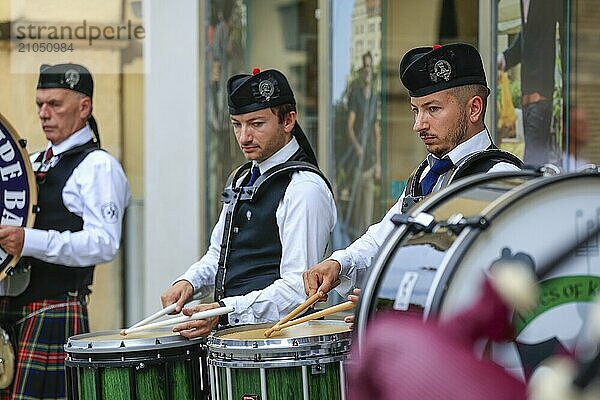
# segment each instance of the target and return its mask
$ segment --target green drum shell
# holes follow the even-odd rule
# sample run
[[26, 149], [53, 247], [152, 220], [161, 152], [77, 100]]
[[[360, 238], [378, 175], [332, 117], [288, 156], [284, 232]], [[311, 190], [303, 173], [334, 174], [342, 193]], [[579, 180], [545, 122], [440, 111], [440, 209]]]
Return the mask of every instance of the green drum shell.
[[119, 331], [104, 331], [72, 336], [64, 347], [67, 354], [65, 361], [67, 385], [67, 398], [76, 400], [125, 399], [146, 399], [151, 400], [166, 399], [209, 399], [208, 374], [206, 360], [206, 342], [205, 338], [189, 340], [179, 335], [175, 335], [169, 330], [157, 330], [152, 332], [156, 337], [128, 339], [103, 339], [103, 337], [118, 335]]
[[[266, 330], [273, 324], [260, 324], [226, 329], [208, 338], [209, 357], [208, 362], [211, 375], [212, 400], [223, 400], [249, 398], [260, 400], [285, 400], [289, 399], [324, 400], [337, 400], [345, 398], [344, 363], [350, 350], [352, 331], [348, 330], [341, 332], [320, 334], [312, 336], [281, 338], [274, 337], [261, 339], [236, 339], [219, 337], [233, 333], [242, 332], [249, 329]], [[341, 321], [309, 321], [306, 326], [331, 326], [336, 328], [349, 326]]]

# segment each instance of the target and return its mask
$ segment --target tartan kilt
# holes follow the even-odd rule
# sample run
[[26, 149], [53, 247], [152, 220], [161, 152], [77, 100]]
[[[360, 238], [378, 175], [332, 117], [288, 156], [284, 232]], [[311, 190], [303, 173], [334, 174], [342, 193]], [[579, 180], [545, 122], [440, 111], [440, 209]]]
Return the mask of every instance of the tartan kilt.
[[64, 399], [66, 395], [66, 386], [64, 362], [66, 355], [63, 346], [71, 336], [89, 332], [88, 315], [86, 301], [69, 295], [65, 295], [54, 299], [35, 301], [23, 306], [10, 307], [11, 297], [0, 297], [0, 324], [9, 330], [15, 351], [15, 375], [12, 385], [5, 389], [0, 391], [0, 400], [9, 399]]

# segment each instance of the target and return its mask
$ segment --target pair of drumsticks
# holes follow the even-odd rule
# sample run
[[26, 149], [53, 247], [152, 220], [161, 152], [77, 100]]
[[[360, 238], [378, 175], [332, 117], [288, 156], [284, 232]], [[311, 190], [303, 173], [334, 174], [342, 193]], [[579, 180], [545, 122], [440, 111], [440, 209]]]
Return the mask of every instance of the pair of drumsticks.
[[153, 323], [149, 323], [155, 320], [174, 311], [176, 307], [176, 302], [166, 307], [126, 329], [121, 330], [120, 334], [124, 336], [131, 333], [163, 327], [176, 325], [184, 322], [218, 316], [232, 312], [236, 309], [230, 306], [216, 308], [198, 312], [193, 314], [190, 316], [178, 316]]
[[292, 319], [310, 307], [322, 297], [320, 293], [317, 292], [300, 305], [270, 328], [264, 332], [264, 336], [268, 338], [276, 332], [286, 328], [326, 316], [339, 312], [352, 309], [355, 305], [353, 302], [349, 301], [333, 306], [311, 314], [294, 320]]
[[[190, 316], [179, 316], [153, 323], [149, 323], [174, 311], [176, 307], [174, 303], [157, 312], [126, 329], [121, 330], [120, 335], [125, 336], [131, 333], [168, 326], [172, 326], [180, 323], [217, 316], [229, 313], [234, 311], [235, 307], [220, 307], [195, 313]], [[293, 320], [292, 319], [304, 311], [318, 301], [322, 296], [317, 292], [270, 328], [264, 332], [264, 337], [270, 337], [273, 333], [292, 326], [330, 315], [335, 313], [352, 309], [356, 305], [350, 301], [336, 305], [303, 317]]]

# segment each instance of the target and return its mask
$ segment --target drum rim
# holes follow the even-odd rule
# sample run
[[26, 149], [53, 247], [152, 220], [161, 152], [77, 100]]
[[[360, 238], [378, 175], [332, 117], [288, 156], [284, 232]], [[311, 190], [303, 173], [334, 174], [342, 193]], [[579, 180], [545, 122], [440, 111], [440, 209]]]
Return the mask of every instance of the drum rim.
[[[383, 272], [383, 268], [392, 255], [391, 251], [405, 237], [408, 232], [407, 227], [404, 225], [396, 228], [385, 241], [379, 252], [379, 254], [374, 260], [374, 264], [368, 276], [364, 287], [361, 292], [358, 305], [356, 309], [356, 320], [355, 327], [359, 351], [363, 347], [362, 345], [368, 320], [373, 313], [372, 308], [365, 299], [372, 299], [376, 285], [380, 277]], [[466, 189], [480, 184], [486, 182], [499, 181], [514, 178], [529, 177], [533, 178], [542, 176], [541, 172], [529, 170], [522, 170], [518, 171], [513, 171], [477, 174], [463, 178], [444, 189], [435, 193], [421, 202], [409, 215], [414, 217], [423, 212], [428, 212], [456, 194]], [[529, 182], [538, 180], [532, 178]]]
[[157, 351], [168, 348], [193, 346], [199, 343], [201, 344], [206, 342], [206, 338], [201, 338], [189, 339], [177, 334], [168, 329], [157, 329], [156, 333], [171, 333], [171, 335], [159, 336], [145, 338], [125, 339], [107, 339], [94, 341], [93, 338], [95, 337], [119, 334], [120, 330], [110, 330], [93, 332], [77, 335], [70, 337], [64, 347], [65, 352], [74, 354], [99, 353], [124, 353], [144, 351]]
[[303, 358], [301, 359], [289, 357], [289, 358], [261, 360], [223, 358], [208, 357], [208, 365], [223, 368], [239, 368], [246, 369], [259, 368], [264, 369], [309, 366], [331, 364], [345, 361], [348, 355], [348, 351], [337, 355], [329, 355], [315, 356], [311, 358]]

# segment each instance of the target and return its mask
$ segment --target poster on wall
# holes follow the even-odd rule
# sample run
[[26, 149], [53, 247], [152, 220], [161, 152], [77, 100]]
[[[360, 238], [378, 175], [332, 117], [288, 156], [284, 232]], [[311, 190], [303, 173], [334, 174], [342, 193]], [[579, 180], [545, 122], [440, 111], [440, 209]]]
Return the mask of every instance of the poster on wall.
[[564, 108], [565, 45], [565, 29], [563, 0], [500, 0], [498, 4], [497, 39], [497, 66], [498, 70], [497, 89], [497, 117], [496, 126], [497, 140], [501, 147], [521, 157], [526, 165], [538, 166], [548, 163], [560, 166], [563, 160]]

